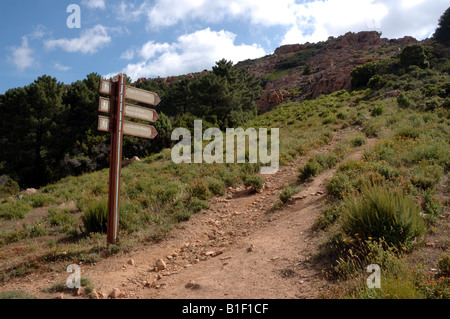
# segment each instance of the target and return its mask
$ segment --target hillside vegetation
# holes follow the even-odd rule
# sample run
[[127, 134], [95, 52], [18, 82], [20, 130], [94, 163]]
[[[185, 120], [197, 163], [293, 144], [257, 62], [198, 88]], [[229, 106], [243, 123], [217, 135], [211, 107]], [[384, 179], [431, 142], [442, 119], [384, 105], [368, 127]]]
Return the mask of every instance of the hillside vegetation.
[[[161, 240], [176, 226], [207, 207], [211, 198], [225, 194], [228, 187], [247, 186], [259, 192], [265, 181], [259, 174], [260, 164], [175, 164], [171, 159], [170, 131], [176, 127], [192, 128], [194, 119], [202, 118], [207, 127], [280, 128], [280, 164], [284, 165], [301, 156], [311, 158], [304, 166], [298, 168], [298, 182], [280, 191], [280, 205], [289, 201], [302, 185], [325, 170], [336, 167], [338, 172], [327, 182], [328, 196], [321, 216], [314, 225], [315, 232], [326, 238], [315, 259], [327, 261], [330, 266], [324, 270], [333, 288], [323, 298], [448, 298], [449, 269], [448, 240], [448, 173], [450, 166], [450, 61], [439, 43], [428, 45], [414, 43], [396, 51], [386, 50], [375, 60], [353, 67], [346, 76], [350, 77], [350, 88], [314, 97], [302, 85], [290, 87], [282, 102], [271, 104], [269, 111], [257, 115], [256, 102], [272, 84], [296, 68], [302, 68], [302, 76], [314, 75], [314, 56], [334, 39], [323, 44], [312, 46], [278, 62], [271, 72], [260, 76], [262, 87], [257, 76], [224, 60], [218, 62], [211, 72], [169, 83], [147, 80], [135, 85], [160, 93], [164, 104], [160, 127], [162, 138], [154, 142], [144, 142], [131, 138], [125, 143], [125, 156], [143, 155], [143, 159], [122, 169], [122, 183], [120, 219], [120, 244], [106, 246], [105, 223], [108, 182], [108, 137], [95, 131], [98, 75], [93, 74], [67, 88], [53, 79], [44, 76], [28, 87], [7, 91], [0, 104], [2, 162], [1, 169], [5, 171], [0, 208], [0, 279], [4, 282], [39, 269], [52, 270], [54, 263], [67, 261], [91, 263], [128, 249], [137, 243]], [[355, 132], [347, 141], [325, 154], [311, 156], [314, 150], [331, 142], [335, 133], [348, 128]], [[368, 289], [365, 284], [365, 268], [371, 264], [379, 264], [383, 270], [381, 290]], [[377, 138], [375, 146], [365, 152], [361, 161], [345, 160], [349, 151], [366, 143], [369, 138]], [[19, 183], [57, 180], [56, 176], [67, 176], [51, 185], [46, 183], [34, 194], [20, 194]], [[423, 260], [414, 256], [430, 239], [439, 247]], [[30, 131], [12, 130], [13, 120], [29, 122]], [[11, 107], [20, 100], [24, 103], [23, 111], [13, 113]], [[437, 269], [433, 274], [424, 270], [423, 264], [430, 264]], [[67, 140], [58, 133], [62, 126], [67, 128]], [[248, 71], [260, 61], [245, 61]], [[22, 166], [24, 162], [33, 163], [34, 167]]]

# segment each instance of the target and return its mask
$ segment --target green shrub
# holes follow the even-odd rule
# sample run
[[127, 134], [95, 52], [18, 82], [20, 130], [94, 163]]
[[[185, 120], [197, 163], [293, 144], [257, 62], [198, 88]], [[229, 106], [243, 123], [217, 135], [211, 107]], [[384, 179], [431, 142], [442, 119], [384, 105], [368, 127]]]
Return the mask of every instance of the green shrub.
[[417, 128], [411, 127], [412, 126], [408, 126], [398, 129], [395, 134], [396, 136], [397, 137], [401, 137], [411, 139], [415, 139], [419, 137], [420, 135], [420, 133]]
[[[5, 196], [15, 195], [20, 192], [20, 188], [17, 182], [16, 182], [7, 176], [6, 175], [2, 175], [1, 177], [0, 175], [0, 197], [7, 195]], [[0, 165], [0, 170], [1, 168], [1, 163]]]
[[120, 204], [120, 218], [119, 216], [120, 229], [129, 233], [135, 232], [142, 228], [150, 217], [146, 217], [145, 215], [141, 215], [142, 207], [139, 203], [134, 202], [122, 201]]
[[316, 161], [322, 168], [322, 170], [330, 169], [334, 167], [338, 163], [339, 159], [337, 155], [333, 153], [329, 153], [327, 154], [318, 154], [314, 157], [314, 161]]
[[375, 105], [371, 112], [371, 115], [375, 117], [378, 116], [382, 115], [384, 111], [384, 109], [383, 105]]
[[299, 169], [300, 175], [299, 174], [299, 179], [302, 183], [303, 182], [309, 179], [309, 178], [317, 176], [320, 172], [321, 168], [320, 164], [316, 162], [318, 161], [313, 160], [309, 160], [303, 167]]
[[315, 229], [324, 230], [334, 223], [335, 223], [341, 214], [341, 212], [338, 206], [332, 205], [334, 206], [327, 207], [323, 209], [322, 214], [319, 218], [315, 221], [314, 226]]
[[360, 169], [360, 166], [357, 161], [353, 160], [348, 160], [339, 165], [338, 170], [338, 172], [357, 171], [356, 170]]
[[450, 254], [448, 253], [446, 253], [438, 259], [438, 266], [440, 273], [444, 276], [450, 276]]
[[397, 98], [397, 102], [400, 107], [403, 108], [408, 108], [412, 106], [412, 102], [408, 99], [404, 93], [400, 93]]
[[350, 141], [350, 142], [353, 147], [359, 147], [365, 144], [366, 143], [366, 139], [362, 136], [358, 136], [354, 138]]
[[330, 124], [335, 124], [339, 121], [338, 120], [335, 115], [331, 115], [327, 117], [321, 122], [325, 125]]
[[209, 189], [207, 183], [202, 179], [201, 179], [194, 181], [191, 185], [191, 192], [193, 197], [196, 197], [203, 200], [208, 200], [212, 195]]
[[60, 226], [62, 227], [64, 231], [70, 231], [77, 222], [77, 220], [75, 216], [71, 214], [68, 210], [62, 211], [55, 209], [50, 209], [49, 212], [47, 219], [51, 226]]
[[0, 294], [0, 300], [10, 300], [17, 299], [21, 300], [30, 299], [36, 299], [38, 298], [34, 296], [25, 291], [21, 290], [17, 291], [7, 291]]
[[370, 122], [365, 125], [364, 130], [363, 130], [367, 137], [378, 137], [380, 131], [382, 127], [382, 122], [376, 121], [378, 122]]
[[23, 219], [30, 211], [31, 213], [32, 208], [27, 202], [22, 200], [23, 201], [7, 201], [6, 203], [0, 204], [0, 217], [11, 220], [16, 220]]
[[209, 189], [212, 193], [214, 195], [223, 195], [225, 192], [225, 186], [224, 182], [212, 177], [211, 177], [207, 179], [208, 190]]
[[284, 203], [285, 203], [291, 199], [292, 195], [294, 195], [295, 194], [297, 190], [295, 187], [289, 186], [287, 187], [285, 187], [281, 192], [279, 196], [280, 200]]
[[32, 208], [46, 207], [54, 203], [55, 201], [53, 197], [53, 196], [43, 193], [37, 193], [32, 195], [25, 199], [31, 204]]
[[208, 208], [208, 202], [197, 198], [196, 197], [192, 197], [190, 201], [189, 207], [192, 212], [196, 213], [204, 209]]
[[374, 90], [376, 90], [383, 86], [383, 81], [380, 75], [377, 74], [371, 78], [370, 79], [367, 84], [368, 87]]
[[243, 180], [245, 188], [246, 187], [252, 187], [254, 191], [259, 192], [262, 188], [264, 184], [264, 179], [259, 176], [254, 175], [252, 176], [245, 176]]
[[368, 62], [361, 66], [356, 67], [351, 73], [352, 81], [352, 88], [358, 88], [366, 86], [371, 78], [378, 74], [382, 74], [382, 73], [386, 72], [388, 66], [385, 61], [376, 61], [372, 62]]
[[108, 204], [108, 199], [103, 199], [89, 204], [82, 218], [82, 221], [87, 232], [90, 233], [107, 233]]
[[350, 178], [347, 174], [340, 172], [338, 172], [338, 173], [334, 175], [332, 179], [327, 183], [326, 187], [329, 194], [337, 198], [341, 199], [348, 194], [349, 194], [355, 191], [355, 189], [352, 182]]
[[403, 66], [407, 67], [413, 65], [414, 65], [418, 66], [422, 68], [429, 67], [429, 63], [425, 54], [423, 46], [418, 44], [413, 44], [405, 47], [402, 51], [400, 55], [400, 61]]
[[425, 214], [428, 214], [431, 218], [431, 220], [435, 220], [442, 214], [443, 210], [442, 204], [440, 202], [438, 198], [432, 190], [429, 189], [424, 192], [422, 203], [421, 201], [422, 208]]
[[335, 116], [339, 119], [342, 120], [347, 120], [349, 116], [348, 113], [340, 112]]
[[181, 209], [177, 211], [176, 211], [173, 216], [174, 220], [178, 223], [182, 222], [187, 221], [190, 219], [192, 215], [190, 211], [186, 209]]
[[344, 231], [350, 236], [355, 237], [355, 234], [359, 234], [359, 238], [366, 240], [372, 238], [378, 240], [382, 239], [388, 244], [399, 246], [403, 244], [409, 244], [415, 239], [424, 233], [424, 223], [422, 217], [419, 215], [420, 209], [412, 197], [403, 194], [399, 192], [393, 192], [389, 189], [381, 186], [365, 186], [359, 196], [347, 198], [344, 203], [343, 210], [343, 221], [342, 226]]

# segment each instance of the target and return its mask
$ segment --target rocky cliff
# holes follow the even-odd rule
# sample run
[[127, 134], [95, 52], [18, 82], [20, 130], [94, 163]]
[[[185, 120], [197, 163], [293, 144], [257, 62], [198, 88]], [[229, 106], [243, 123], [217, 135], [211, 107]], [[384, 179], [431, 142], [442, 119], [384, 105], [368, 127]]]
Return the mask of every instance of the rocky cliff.
[[347, 90], [351, 88], [351, 71], [356, 67], [370, 61], [391, 57], [401, 51], [407, 45], [419, 42], [411, 37], [405, 37], [401, 39], [390, 40], [382, 37], [378, 32], [364, 32], [354, 33], [350, 32], [337, 38], [330, 37], [327, 41], [315, 44], [298, 44], [286, 45], [279, 48], [271, 55], [255, 60], [249, 60], [238, 63], [237, 67], [247, 70], [254, 75], [262, 79], [265, 84], [264, 92], [261, 98], [257, 103], [260, 113], [266, 112], [287, 99], [296, 100], [313, 99], [323, 94], [328, 94], [340, 90]]

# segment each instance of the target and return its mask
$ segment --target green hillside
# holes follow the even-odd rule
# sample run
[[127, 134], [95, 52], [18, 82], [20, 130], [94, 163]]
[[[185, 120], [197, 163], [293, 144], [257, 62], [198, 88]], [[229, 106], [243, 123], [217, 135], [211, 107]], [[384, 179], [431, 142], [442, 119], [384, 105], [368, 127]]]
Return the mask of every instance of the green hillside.
[[[195, 118], [204, 118], [207, 127], [224, 128], [231, 124], [245, 128], [280, 128], [280, 164], [285, 165], [300, 157], [311, 158], [304, 166], [298, 168], [298, 180], [280, 190], [280, 204], [266, 209], [278, 209], [306, 183], [325, 170], [336, 167], [337, 172], [327, 185], [328, 198], [321, 217], [316, 221], [315, 230], [327, 238], [316, 258], [328, 260], [327, 272], [331, 282], [341, 284], [345, 289], [321, 297], [386, 298], [391, 296], [418, 298], [448, 298], [448, 231], [450, 147], [450, 61], [438, 43], [433, 45], [411, 45], [392, 56], [358, 66], [351, 72], [353, 88], [302, 101], [288, 100], [262, 115], [255, 115], [254, 76], [233, 71], [222, 61], [215, 73], [225, 72], [230, 78], [217, 77], [201, 78], [193, 84], [182, 82], [195, 92], [189, 96], [201, 95], [203, 87], [214, 87], [224, 94], [216, 102], [223, 106], [215, 113], [210, 97], [200, 96], [185, 107], [192, 108], [195, 101], [203, 100], [203, 111], [187, 113], [164, 126], [175, 128], [184, 125], [191, 129]], [[106, 201], [108, 189], [108, 169], [67, 177], [41, 188], [34, 194], [20, 194], [17, 184], [11, 180], [3, 184], [0, 205], [0, 279], [4, 282], [39, 269], [51, 270], [55, 263], [65, 261], [91, 263], [129, 249], [138, 243], [161, 240], [195, 214], [208, 207], [212, 197], [225, 195], [228, 187], [247, 186], [258, 192], [264, 185], [264, 177], [259, 174], [260, 164], [175, 164], [171, 159], [171, 150], [163, 143], [161, 149], [122, 169], [120, 225], [120, 244], [107, 246], [105, 231]], [[432, 277], [422, 272], [413, 272], [416, 266], [409, 258], [425, 243], [429, 235], [441, 244], [440, 253], [429, 257], [429, 262], [439, 265], [439, 272]], [[382, 285], [387, 288], [381, 292], [365, 289], [358, 274], [370, 263], [383, 264], [386, 275]], [[352, 150], [365, 144], [370, 139], [376, 139], [375, 146], [366, 150], [362, 159], [357, 161], [345, 159]], [[335, 146], [325, 154], [314, 155], [314, 150], [331, 143], [336, 134], [343, 134], [345, 142]], [[162, 87], [161, 96], [180, 97], [181, 83], [176, 87]], [[98, 145], [94, 135], [81, 137], [93, 143], [78, 147], [87, 149], [89, 145]], [[238, 108], [237, 99], [248, 98], [247, 109]], [[140, 87], [150, 89], [156, 84], [144, 83]], [[219, 90], [234, 82], [235, 89]], [[243, 79], [249, 79], [251, 85], [242, 85]], [[218, 91], [208, 92], [215, 97]], [[408, 277], [402, 276], [407, 269]]]

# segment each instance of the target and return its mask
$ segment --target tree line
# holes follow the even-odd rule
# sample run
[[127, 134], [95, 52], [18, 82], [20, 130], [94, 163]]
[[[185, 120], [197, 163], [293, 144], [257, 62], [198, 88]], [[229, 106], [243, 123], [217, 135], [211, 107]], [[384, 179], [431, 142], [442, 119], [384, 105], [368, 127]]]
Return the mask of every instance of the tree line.
[[[40, 187], [68, 176], [81, 174], [109, 167], [110, 135], [97, 130], [97, 125], [99, 96], [98, 89], [101, 76], [96, 73], [91, 73], [84, 79], [67, 86], [50, 76], [43, 75], [27, 86], [8, 90], [5, 94], [0, 96], [0, 178], [3, 184], [17, 183], [21, 188]], [[171, 83], [155, 80], [149, 80], [131, 85], [158, 93], [162, 101], [156, 108], [160, 117], [154, 125], [159, 134], [153, 141], [129, 136], [124, 137], [123, 156], [129, 158], [135, 156], [144, 157], [173, 145], [170, 138], [173, 127], [193, 128], [193, 119], [202, 119], [206, 125], [222, 128], [238, 126], [257, 115], [256, 101], [262, 90], [259, 80], [246, 72], [236, 70], [231, 62], [223, 59], [217, 62], [211, 71], [193, 78], [182, 78]]]

